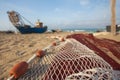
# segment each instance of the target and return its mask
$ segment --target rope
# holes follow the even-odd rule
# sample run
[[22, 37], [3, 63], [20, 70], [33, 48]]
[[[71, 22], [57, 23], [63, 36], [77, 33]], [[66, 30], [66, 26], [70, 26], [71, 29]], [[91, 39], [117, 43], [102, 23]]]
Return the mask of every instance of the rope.
[[21, 15], [20, 14], [21, 17], [33, 26], [36, 26], [34, 24]]

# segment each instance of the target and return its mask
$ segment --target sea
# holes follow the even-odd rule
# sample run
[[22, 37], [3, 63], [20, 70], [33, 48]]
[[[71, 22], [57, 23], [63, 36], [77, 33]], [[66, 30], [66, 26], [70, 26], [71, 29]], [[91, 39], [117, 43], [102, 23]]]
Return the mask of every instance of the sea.
[[106, 28], [63, 28], [65, 29], [61, 29], [62, 31], [69, 32], [86, 32], [93, 33], [101, 31], [106, 31]]

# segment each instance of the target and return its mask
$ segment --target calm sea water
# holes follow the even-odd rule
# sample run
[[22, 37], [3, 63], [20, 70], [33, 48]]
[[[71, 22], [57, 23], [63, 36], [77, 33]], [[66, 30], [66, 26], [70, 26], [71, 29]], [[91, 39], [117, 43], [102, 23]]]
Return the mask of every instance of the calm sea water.
[[63, 31], [72, 32], [70, 31], [79, 32], [88, 32], [93, 33], [97, 31], [105, 31], [105, 28], [75, 28], [77, 29], [71, 28], [67, 28], [69, 29], [62, 29]]

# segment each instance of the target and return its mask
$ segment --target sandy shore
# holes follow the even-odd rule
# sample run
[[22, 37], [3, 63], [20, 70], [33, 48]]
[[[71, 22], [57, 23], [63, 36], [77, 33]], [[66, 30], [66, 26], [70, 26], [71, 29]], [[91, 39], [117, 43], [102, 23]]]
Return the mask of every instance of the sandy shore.
[[[4, 78], [8, 78], [9, 76], [9, 72], [13, 65], [17, 63], [22, 61], [26, 61], [39, 49], [41, 49], [47, 46], [54, 41], [56, 40], [52, 38], [49, 37], [56, 36], [60, 36], [64, 37], [73, 33], [68, 32], [60, 32], [58, 33], [52, 33], [36, 34], [23, 34], [25, 35], [19, 34], [10, 34], [0, 33], [0, 80]], [[93, 35], [97, 36], [95, 37], [102, 38], [106, 38], [118, 41], [120, 41], [120, 34], [116, 36], [114, 36], [109, 33], [97, 33]]]
[[120, 41], [120, 33], [119, 33], [116, 35], [115, 36], [108, 32], [102, 32], [98, 33], [94, 33], [94, 37], [95, 36], [98, 38], [104, 38], [114, 40], [116, 41]]

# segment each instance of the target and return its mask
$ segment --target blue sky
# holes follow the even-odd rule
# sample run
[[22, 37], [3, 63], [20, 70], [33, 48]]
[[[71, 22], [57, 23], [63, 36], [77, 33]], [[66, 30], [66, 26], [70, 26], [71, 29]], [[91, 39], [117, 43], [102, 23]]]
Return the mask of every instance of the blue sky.
[[[103, 27], [106, 25], [110, 24], [110, 14], [111, 16], [110, 9], [110, 0], [0, 0], [0, 30], [16, 30], [10, 22], [6, 13], [7, 11], [14, 10], [18, 12], [23, 16], [33, 23], [34, 25], [38, 18], [39, 19], [45, 24], [43, 25], [47, 25], [50, 28], [70, 28], [70, 27], [74, 28], [91, 27]], [[117, 1], [116, 10], [117, 11], [116, 13], [117, 17], [116, 15], [117, 24], [120, 24], [120, 0], [115, 0]]]

